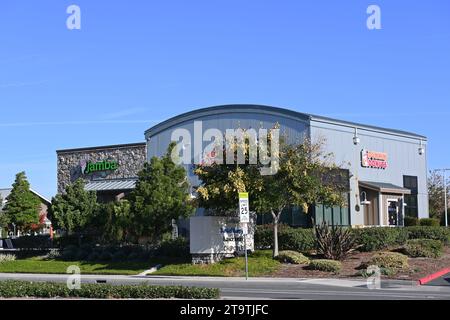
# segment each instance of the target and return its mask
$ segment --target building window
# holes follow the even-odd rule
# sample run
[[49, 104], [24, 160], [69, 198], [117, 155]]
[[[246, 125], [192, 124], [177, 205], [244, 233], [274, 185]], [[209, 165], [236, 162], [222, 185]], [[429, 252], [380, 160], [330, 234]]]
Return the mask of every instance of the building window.
[[415, 176], [404, 176], [403, 178], [404, 184], [404, 188], [411, 190], [411, 194], [404, 197], [406, 206], [405, 209], [405, 215], [411, 217], [418, 217], [418, 178]]

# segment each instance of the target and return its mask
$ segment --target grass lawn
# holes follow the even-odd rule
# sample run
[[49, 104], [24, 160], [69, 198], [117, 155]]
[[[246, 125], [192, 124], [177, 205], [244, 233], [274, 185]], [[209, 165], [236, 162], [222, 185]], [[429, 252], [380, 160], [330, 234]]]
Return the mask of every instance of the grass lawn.
[[[145, 271], [158, 264], [162, 264], [163, 268], [151, 275], [197, 276], [245, 276], [245, 261], [244, 257], [226, 259], [218, 263], [210, 265], [193, 265], [184, 261], [177, 261], [173, 259], [161, 259], [157, 261], [141, 262], [97, 262], [77, 261], [45, 260], [39, 257], [24, 259], [0, 263], [0, 273], [31, 273], [54, 274], [65, 274], [69, 266], [76, 265], [80, 267], [82, 274], [117, 275], [136, 275]], [[280, 268], [281, 264], [277, 261], [272, 259], [272, 251], [257, 251], [249, 256], [249, 276], [260, 276], [269, 275], [276, 272]]]
[[[151, 275], [162, 275], [185, 276], [221, 276], [225, 277], [230, 276], [245, 276], [245, 258], [243, 257], [226, 259], [218, 263], [210, 265], [194, 265], [186, 263], [182, 264], [173, 264], [165, 266]], [[272, 251], [257, 251], [249, 256], [249, 276], [262, 276], [269, 275], [277, 271], [281, 265], [278, 261], [272, 259]]]
[[0, 263], [0, 273], [31, 273], [54, 274], [65, 274], [68, 267], [74, 265], [76, 265], [80, 267], [82, 274], [101, 274], [106, 275], [110, 274], [121, 275], [136, 275], [154, 266], [148, 262], [94, 262], [72, 261], [48, 260], [44, 260], [33, 258], [28, 259], [24, 259], [8, 262]]

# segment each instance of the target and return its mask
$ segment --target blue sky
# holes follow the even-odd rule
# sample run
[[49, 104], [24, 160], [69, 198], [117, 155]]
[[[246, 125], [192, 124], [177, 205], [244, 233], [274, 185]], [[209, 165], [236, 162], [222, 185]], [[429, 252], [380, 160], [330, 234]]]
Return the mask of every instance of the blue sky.
[[[257, 0], [143, 0], [139, 1], [63, 0], [2, 0], [0, 6], [0, 187], [10, 186], [17, 172], [25, 170], [33, 187], [48, 197], [56, 193], [56, 149], [144, 141], [144, 131], [161, 120], [197, 108], [230, 103], [260, 103], [375, 125], [412, 131], [429, 136], [428, 160], [430, 169], [450, 165], [448, 120], [450, 113], [450, 2], [446, 0], [382, 1], [347, 0], [343, 1]], [[366, 26], [366, 8], [374, 3], [381, 8], [382, 30], [368, 30]], [[67, 30], [67, 6], [75, 4], [81, 7], [81, 30]]]

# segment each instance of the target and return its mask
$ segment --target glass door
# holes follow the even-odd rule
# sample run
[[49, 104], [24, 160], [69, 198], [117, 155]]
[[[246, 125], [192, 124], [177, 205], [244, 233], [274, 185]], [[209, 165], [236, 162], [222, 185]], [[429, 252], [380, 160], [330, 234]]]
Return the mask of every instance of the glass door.
[[389, 225], [392, 226], [397, 226], [398, 224], [398, 200], [394, 200], [390, 199], [388, 201], [388, 211]]

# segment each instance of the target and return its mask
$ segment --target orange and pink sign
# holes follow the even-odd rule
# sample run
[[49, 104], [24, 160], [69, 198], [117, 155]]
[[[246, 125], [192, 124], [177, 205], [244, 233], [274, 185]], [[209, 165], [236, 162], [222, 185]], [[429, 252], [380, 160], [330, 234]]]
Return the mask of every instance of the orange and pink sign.
[[388, 166], [388, 153], [370, 151], [363, 149], [361, 153], [362, 162], [362, 166], [367, 168], [386, 169]]

